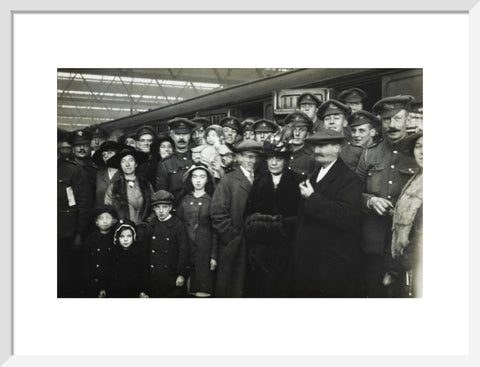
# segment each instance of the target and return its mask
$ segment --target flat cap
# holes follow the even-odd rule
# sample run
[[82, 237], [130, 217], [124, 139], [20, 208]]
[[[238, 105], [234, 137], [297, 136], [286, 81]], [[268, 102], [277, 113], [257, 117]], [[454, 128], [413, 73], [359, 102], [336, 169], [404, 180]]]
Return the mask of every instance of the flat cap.
[[369, 123], [373, 128], [379, 128], [381, 125], [381, 120], [375, 115], [367, 111], [361, 110], [352, 114], [347, 118], [349, 127], [353, 127]]
[[340, 144], [347, 138], [341, 133], [339, 133], [333, 130], [327, 129], [321, 129], [311, 136], [306, 138], [305, 141], [306, 143], [314, 145], [332, 144]]
[[220, 126], [225, 127], [229, 127], [239, 132], [241, 131], [241, 125], [239, 121], [236, 117], [230, 116], [226, 116], [228, 117], [224, 117], [219, 123]]
[[304, 113], [299, 111], [296, 111], [286, 116], [284, 120], [284, 125], [288, 125], [289, 124], [294, 127], [306, 127], [310, 130], [312, 129], [313, 123], [311, 119]]
[[196, 124], [192, 121], [186, 118], [183, 118], [177, 117], [167, 122], [168, 123], [169, 129], [175, 133], [187, 134], [191, 133], [192, 129], [196, 127]]
[[68, 136], [67, 141], [67, 142], [73, 146], [73, 145], [85, 143], [90, 143], [92, 139], [92, 134], [87, 130], [79, 130], [73, 132]]
[[351, 111], [350, 107], [337, 100], [333, 99], [331, 99], [326, 101], [320, 106], [318, 110], [317, 115], [319, 119], [323, 120], [324, 117], [331, 115], [338, 114], [342, 114], [346, 117]]
[[398, 96], [388, 97], [384, 98], [375, 103], [372, 109], [373, 113], [380, 115], [383, 118], [390, 118], [395, 115], [402, 110], [409, 110], [409, 106], [414, 99], [414, 97], [410, 95], [396, 95]]
[[310, 93], [304, 93], [300, 95], [297, 100], [297, 107], [300, 107], [301, 104], [313, 104], [317, 106], [318, 107], [321, 103], [321, 101], [314, 95]]
[[166, 204], [168, 205], [173, 204], [174, 200], [174, 195], [169, 192], [165, 190], [159, 190], [152, 195], [151, 200], [151, 205], [152, 207], [159, 204]]
[[156, 135], [156, 134], [151, 126], [145, 125], [143, 125], [136, 130], [135, 135], [136, 140], [138, 140], [142, 135], [149, 134], [153, 136], [151, 137], [155, 137]]
[[355, 103], [362, 102], [365, 97], [367, 96], [365, 92], [361, 89], [357, 88], [351, 88], [341, 92], [338, 96], [338, 100], [342, 101], [344, 103]]
[[255, 140], [243, 140], [239, 142], [234, 144], [233, 144], [232, 148], [235, 153], [240, 153], [249, 151], [251, 152], [260, 153], [262, 149], [262, 144], [258, 142]]
[[254, 123], [253, 128], [254, 132], [274, 132], [278, 130], [279, 126], [274, 122], [270, 120], [266, 119], [259, 119]]

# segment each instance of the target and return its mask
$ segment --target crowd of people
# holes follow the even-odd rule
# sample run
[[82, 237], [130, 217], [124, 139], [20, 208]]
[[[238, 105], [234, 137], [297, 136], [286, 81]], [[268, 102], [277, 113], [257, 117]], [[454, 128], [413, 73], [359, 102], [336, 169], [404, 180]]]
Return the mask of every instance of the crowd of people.
[[420, 297], [422, 290], [423, 131], [408, 133], [409, 110], [414, 98], [408, 95], [386, 97], [374, 104], [371, 112], [363, 109], [364, 91], [353, 87], [322, 103], [314, 94], [304, 93], [298, 99], [298, 109], [284, 118], [280, 126], [274, 121], [263, 119], [241, 121], [232, 115], [224, 118], [216, 125], [206, 118], [174, 118], [168, 122], [168, 133], [157, 134], [151, 126], [140, 126], [135, 133], [115, 136], [98, 127], [69, 132], [58, 130], [58, 188], [57, 297]]

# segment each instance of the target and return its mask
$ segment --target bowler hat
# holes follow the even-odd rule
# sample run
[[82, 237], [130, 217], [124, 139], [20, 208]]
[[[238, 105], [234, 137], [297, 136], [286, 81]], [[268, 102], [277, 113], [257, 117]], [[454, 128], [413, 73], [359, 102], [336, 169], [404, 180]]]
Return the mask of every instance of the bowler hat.
[[347, 138], [343, 134], [330, 129], [321, 129], [314, 134], [306, 138], [305, 142], [313, 145], [336, 144], [340, 144]]
[[261, 153], [262, 148], [262, 144], [258, 142], [255, 140], [243, 140], [239, 142], [232, 145], [232, 148], [235, 153], [240, 153], [248, 151], [256, 153]]

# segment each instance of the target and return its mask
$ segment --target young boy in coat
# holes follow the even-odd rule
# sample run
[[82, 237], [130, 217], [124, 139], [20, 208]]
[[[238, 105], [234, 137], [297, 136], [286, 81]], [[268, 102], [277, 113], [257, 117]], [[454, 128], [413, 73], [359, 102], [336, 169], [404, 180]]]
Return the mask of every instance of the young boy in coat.
[[155, 216], [153, 220], [142, 228], [141, 235], [145, 251], [144, 265], [147, 273], [146, 280], [146, 294], [150, 297], [179, 297], [185, 295], [185, 280], [187, 276], [189, 253], [188, 239], [184, 225], [178, 218], [171, 213], [174, 201], [174, 195], [164, 190], [161, 190], [154, 193], [151, 199], [152, 206]]
[[117, 214], [115, 210], [112, 206], [104, 206], [95, 210], [94, 216], [95, 220], [95, 226], [92, 232], [87, 236], [82, 256], [84, 281], [86, 293], [86, 297], [105, 297], [105, 290], [107, 278], [109, 259], [110, 254], [113, 244], [113, 229], [117, 221]]

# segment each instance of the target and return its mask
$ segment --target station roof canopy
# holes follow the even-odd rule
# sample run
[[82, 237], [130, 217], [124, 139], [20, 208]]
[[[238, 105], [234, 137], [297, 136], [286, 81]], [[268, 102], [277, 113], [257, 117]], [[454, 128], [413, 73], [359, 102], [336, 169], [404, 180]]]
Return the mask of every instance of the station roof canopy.
[[292, 70], [287, 68], [257, 68], [243, 69], [237, 68], [197, 69], [193, 68], [175, 69], [117, 69], [113, 68], [103, 69], [64, 69], [57, 69], [57, 124], [59, 128], [70, 131], [79, 129], [154, 109], [179, 102], [221, 89], [243, 83], [261, 79]]

